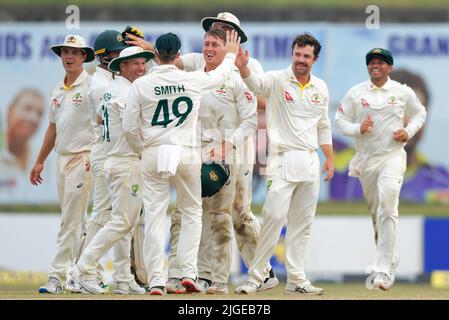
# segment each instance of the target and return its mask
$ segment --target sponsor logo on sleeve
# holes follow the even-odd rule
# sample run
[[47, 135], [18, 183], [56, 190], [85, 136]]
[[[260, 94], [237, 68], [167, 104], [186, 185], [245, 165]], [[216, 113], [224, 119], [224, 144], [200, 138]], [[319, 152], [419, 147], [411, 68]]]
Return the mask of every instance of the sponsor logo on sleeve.
[[244, 93], [248, 102], [253, 102], [253, 96], [250, 92], [246, 91]]

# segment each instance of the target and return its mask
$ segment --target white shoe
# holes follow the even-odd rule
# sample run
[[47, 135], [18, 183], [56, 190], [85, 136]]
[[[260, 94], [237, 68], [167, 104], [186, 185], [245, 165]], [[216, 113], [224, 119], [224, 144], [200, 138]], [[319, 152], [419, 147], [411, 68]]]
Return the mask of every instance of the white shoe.
[[72, 269], [70, 273], [70, 275], [73, 280], [75, 285], [80, 287], [86, 291], [85, 293], [98, 294], [103, 294], [105, 293], [104, 289], [100, 286], [97, 279], [96, 278], [91, 280], [85, 279], [83, 277], [80, 273], [79, 267], [76, 264]]
[[213, 282], [209, 288], [207, 290], [207, 294], [227, 294], [229, 293], [227, 284], [223, 283], [215, 282]]
[[103, 289], [104, 293], [110, 292], [109, 291], [110, 287], [109, 284], [103, 281], [101, 281], [97, 279], [97, 282], [99, 286]]
[[274, 272], [271, 268], [270, 272], [269, 277], [265, 279], [265, 280], [257, 290], [257, 292], [262, 292], [271, 289], [275, 287], [279, 284], [279, 281], [274, 273]]
[[389, 276], [387, 273], [382, 272], [378, 272], [375, 277], [374, 280], [373, 284], [374, 288], [379, 289], [381, 289], [385, 291], [389, 289], [393, 286], [395, 279], [394, 275], [390, 274]]
[[83, 279], [83, 277], [80, 277], [79, 280], [78, 284], [89, 293], [94, 294], [104, 294], [105, 292], [103, 288], [99, 285], [96, 279], [90, 280]]
[[185, 286], [186, 292], [187, 293], [203, 293], [196, 280], [193, 279], [188, 277], [184, 277], [181, 283], [184, 288]]
[[165, 295], [166, 291], [164, 287], [162, 286], [154, 286], [156, 287], [152, 287], [149, 292], [150, 295]]
[[256, 284], [251, 281], [247, 280], [244, 284], [240, 286], [235, 289], [235, 293], [240, 294], [255, 294], [257, 291], [258, 287]]
[[376, 272], [372, 272], [367, 278], [365, 282], [366, 287], [369, 291], [370, 290], [374, 289], [374, 280], [376, 276], [377, 273]]
[[391, 271], [393, 274], [396, 270], [398, 266], [400, 261], [399, 257], [395, 255], [393, 259], [392, 265], [391, 267]]
[[47, 283], [39, 288], [39, 293], [46, 293], [59, 294], [64, 292], [64, 286], [63, 286], [58, 278], [51, 276], [50, 276]]
[[316, 287], [309, 283], [303, 286], [302, 286], [291, 284], [287, 284], [284, 293], [288, 295], [295, 294], [317, 295], [322, 295], [324, 294], [324, 290], [322, 288]]
[[181, 281], [181, 279], [177, 278], [171, 278], [167, 281], [166, 285], [166, 289], [167, 293], [172, 294], [184, 294], [186, 291], [186, 289], [182, 286]]
[[129, 282], [130, 283], [124, 282], [118, 282], [114, 291], [114, 294], [124, 294], [122, 295], [135, 294], [142, 295], [146, 293], [146, 290], [138, 285], [134, 279]]
[[142, 287], [133, 279], [128, 283], [130, 292], [132, 294], [136, 294], [141, 295], [146, 294], [146, 289]]
[[80, 285], [76, 283], [72, 277], [73, 276], [69, 276], [69, 277], [66, 284], [66, 290], [67, 290], [73, 293], [86, 293], [86, 292]]
[[198, 278], [197, 281], [197, 283], [200, 288], [201, 292], [207, 292], [207, 291], [211, 284], [211, 281], [206, 279], [200, 278]]

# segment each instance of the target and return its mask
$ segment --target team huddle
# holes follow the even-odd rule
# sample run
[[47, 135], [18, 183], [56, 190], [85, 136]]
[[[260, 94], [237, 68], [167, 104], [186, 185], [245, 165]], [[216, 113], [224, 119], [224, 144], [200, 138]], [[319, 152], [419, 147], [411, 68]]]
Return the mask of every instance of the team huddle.
[[[57, 253], [52, 263], [47, 283], [38, 290], [42, 293], [61, 293], [66, 290], [79, 293], [101, 294], [108, 290], [100, 258], [113, 247], [114, 294], [148, 294], [155, 295], [192, 293], [227, 294], [231, 263], [231, 241], [234, 233], [240, 254], [248, 269], [248, 279], [234, 290], [238, 294], [253, 294], [274, 288], [279, 282], [269, 262], [284, 226], [288, 227], [285, 238], [286, 294], [323, 294], [324, 290], [313, 285], [305, 274], [307, 249], [317, 205], [321, 175], [329, 182], [334, 172], [331, 125], [328, 114], [329, 94], [326, 83], [310, 72], [319, 55], [322, 45], [308, 32], [297, 36], [292, 43], [292, 64], [286, 69], [264, 73], [261, 65], [239, 46], [248, 40], [237, 19], [232, 13], [225, 12], [202, 20], [204, 30], [203, 53], [180, 55], [181, 41], [174, 33], [163, 34], [153, 44], [146, 41], [140, 29], [128, 27], [123, 31], [106, 30], [98, 35], [91, 49], [79, 35], [66, 36], [64, 43], [50, 47], [61, 59], [67, 76], [51, 92], [50, 121], [39, 156], [30, 174], [31, 184], [40, 185], [45, 160], [54, 148], [58, 155], [57, 168], [58, 193], [62, 215], [57, 241]], [[394, 58], [387, 49], [374, 48], [365, 57], [370, 79], [352, 88], [343, 99], [335, 117], [336, 128], [341, 133], [355, 138], [356, 154], [350, 164], [350, 175], [360, 179], [372, 218], [377, 250], [366, 287], [387, 290], [392, 286], [399, 261], [395, 249], [399, 196], [406, 165], [405, 143], [425, 124], [426, 110], [410, 87], [389, 79]], [[265, 108], [269, 143], [266, 182], [267, 194], [260, 221], [251, 211], [252, 180], [255, 151], [253, 139], [257, 129], [258, 109]], [[171, 186], [176, 189], [176, 207], [171, 213], [169, 269], [165, 266], [165, 218], [169, 207]], [[92, 77], [83, 69], [83, 63], [96, 59], [99, 63]], [[93, 202], [92, 214], [87, 222], [87, 209], [92, 196]], [[326, 159], [321, 166], [317, 151], [320, 147]]]

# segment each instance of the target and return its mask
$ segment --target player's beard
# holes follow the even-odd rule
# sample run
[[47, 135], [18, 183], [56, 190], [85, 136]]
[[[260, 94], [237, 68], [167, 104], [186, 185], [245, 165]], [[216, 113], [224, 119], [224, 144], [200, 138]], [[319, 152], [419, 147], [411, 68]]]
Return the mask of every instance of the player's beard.
[[300, 76], [302, 77], [308, 75], [310, 72], [310, 68], [307, 64], [303, 63], [295, 63], [294, 66], [294, 73], [296, 77]]

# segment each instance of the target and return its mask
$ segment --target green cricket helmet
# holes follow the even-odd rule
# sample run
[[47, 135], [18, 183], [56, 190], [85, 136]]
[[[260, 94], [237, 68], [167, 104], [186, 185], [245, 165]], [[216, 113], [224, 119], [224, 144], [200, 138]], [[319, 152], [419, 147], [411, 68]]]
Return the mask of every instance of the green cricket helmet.
[[106, 30], [97, 35], [94, 44], [94, 51], [97, 56], [102, 63], [108, 63], [113, 59], [109, 55], [110, 52], [115, 51], [120, 51], [128, 47], [125, 42], [122, 35], [119, 31], [113, 30]]
[[230, 172], [229, 165], [224, 161], [221, 162], [203, 163], [201, 169], [201, 179], [202, 193], [202, 197], [210, 197], [217, 193], [225, 184], [229, 184], [229, 180]]

